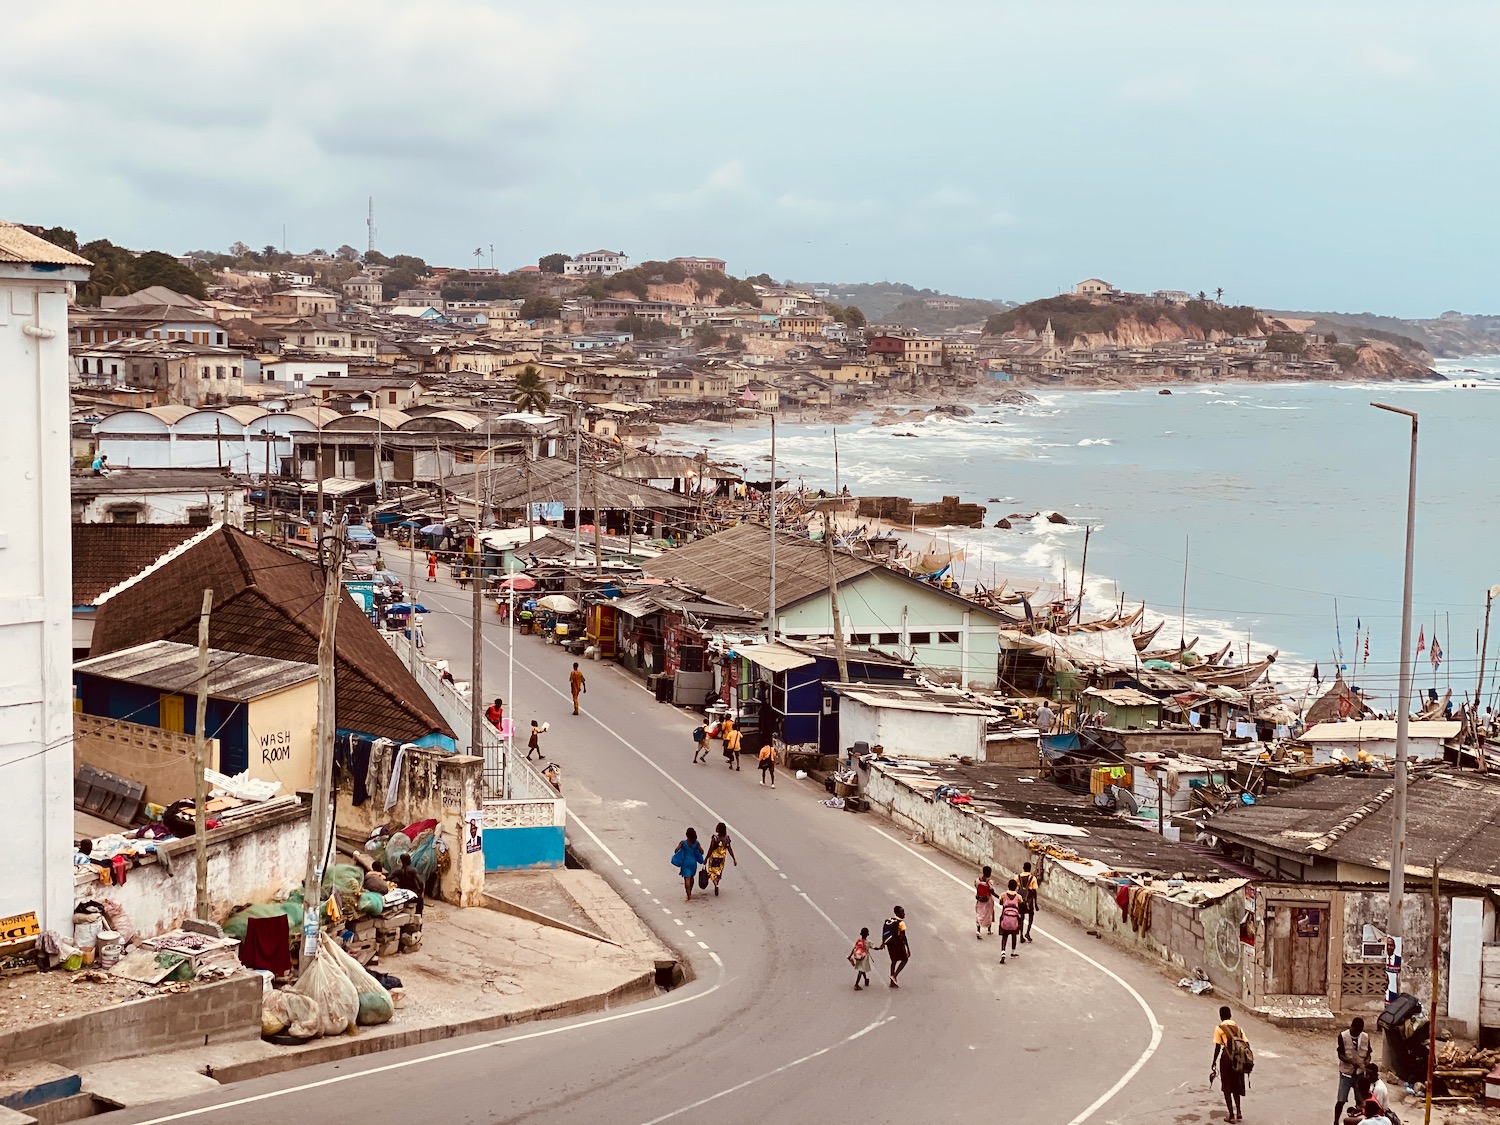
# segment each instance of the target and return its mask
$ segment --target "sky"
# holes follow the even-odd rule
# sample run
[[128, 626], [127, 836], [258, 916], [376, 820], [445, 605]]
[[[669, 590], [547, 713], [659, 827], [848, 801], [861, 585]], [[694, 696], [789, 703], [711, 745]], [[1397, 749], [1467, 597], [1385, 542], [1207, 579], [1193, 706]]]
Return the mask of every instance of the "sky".
[[1270, 307], [1429, 316], [1448, 310], [1500, 313], [1500, 225], [1493, 220], [1500, 164], [1494, 121], [1500, 106], [1500, 4], [1326, 1], [1237, 4], [1047, 0], [901, 3], [867, 0], [522, 4], [471, 0], [274, 0], [248, 5], [181, 0], [52, 0], [6, 16], [0, 83], [0, 217], [172, 252], [274, 243], [295, 250], [366, 245], [366, 200], [374, 196], [378, 249], [456, 267], [479, 262], [511, 269], [554, 251], [622, 250], [635, 260], [702, 254], [726, 258], [731, 273], [838, 282], [895, 280], [967, 296], [1021, 300], [1053, 295], [1092, 275], [1127, 289], [1224, 290], [1224, 300]]

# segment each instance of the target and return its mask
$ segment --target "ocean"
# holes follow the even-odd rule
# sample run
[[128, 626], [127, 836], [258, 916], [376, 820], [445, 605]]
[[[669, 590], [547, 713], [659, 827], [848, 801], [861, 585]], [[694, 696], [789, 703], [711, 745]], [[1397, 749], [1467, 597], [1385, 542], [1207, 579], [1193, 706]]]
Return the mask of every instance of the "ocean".
[[[919, 409], [895, 425], [873, 425], [871, 416], [838, 426], [839, 481], [857, 495], [900, 495], [927, 501], [950, 495], [988, 504], [987, 525], [1013, 513], [1060, 512], [1070, 524], [1014, 519], [1012, 528], [918, 530], [915, 542], [963, 545], [968, 553], [956, 572], [964, 584], [1047, 578], [1077, 588], [1086, 524], [1091, 526], [1085, 602], [1089, 610], [1147, 602], [1148, 621], [1168, 618], [1157, 643], [1174, 644], [1182, 627], [1184, 559], [1187, 555], [1186, 634], [1203, 636], [1200, 653], [1233, 641], [1240, 661], [1280, 649], [1272, 680], [1300, 697], [1316, 664], [1325, 684], [1337, 665], [1380, 706], [1393, 706], [1397, 683], [1409, 426], [1405, 418], [1371, 408], [1377, 400], [1420, 413], [1414, 627], [1441, 644], [1443, 659], [1435, 670], [1425, 650], [1417, 663], [1416, 688], [1452, 688], [1457, 701], [1474, 694], [1486, 590], [1500, 581], [1500, 523], [1490, 513], [1487, 490], [1500, 480], [1500, 356], [1441, 361], [1448, 378], [1480, 381], [1475, 389], [1440, 383], [1240, 384], [1120, 391], [1035, 391], [1037, 402], [1023, 406], [982, 405], [964, 419]], [[752, 478], [766, 479], [770, 441], [765, 424], [671, 427], [659, 444], [743, 465]], [[833, 490], [834, 426], [786, 421], [777, 425], [778, 477]], [[1500, 683], [1500, 616], [1496, 613], [1486, 682]]]

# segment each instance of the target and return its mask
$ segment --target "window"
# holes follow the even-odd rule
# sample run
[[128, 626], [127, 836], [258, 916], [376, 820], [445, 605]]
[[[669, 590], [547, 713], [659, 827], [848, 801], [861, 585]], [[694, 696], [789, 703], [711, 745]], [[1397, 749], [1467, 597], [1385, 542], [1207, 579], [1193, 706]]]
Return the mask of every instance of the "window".
[[867, 645], [871, 643], [871, 634], [867, 633], [855, 633], [850, 636], [850, 642], [857, 645]]
[[956, 631], [943, 631], [938, 633], [938, 644], [958, 644], [960, 639], [960, 634]]
[[900, 638], [900, 633], [882, 633], [878, 635], [877, 643], [881, 645], [894, 645], [899, 644]]
[[115, 524], [132, 525], [139, 523], [139, 513], [137, 509], [132, 508], [117, 509], [110, 512], [111, 522]]
[[397, 400], [397, 392], [391, 390], [388, 394], [388, 404], [394, 405]]
[[326, 373], [329, 378], [336, 378], [340, 377], [340, 373], [335, 370], [331, 370]]
[[207, 365], [203, 365], [201, 369], [201, 373], [203, 378], [208, 378], [210, 373], [210, 369]]
[[909, 643], [912, 645], [926, 645], [931, 644], [931, 632], [914, 632], [909, 634]]
[[222, 346], [225, 342], [225, 334], [221, 332], [215, 334], [215, 343]]
[[226, 372], [226, 368], [221, 365], [215, 367], [215, 375], [217, 379], [222, 380], [225, 378]]

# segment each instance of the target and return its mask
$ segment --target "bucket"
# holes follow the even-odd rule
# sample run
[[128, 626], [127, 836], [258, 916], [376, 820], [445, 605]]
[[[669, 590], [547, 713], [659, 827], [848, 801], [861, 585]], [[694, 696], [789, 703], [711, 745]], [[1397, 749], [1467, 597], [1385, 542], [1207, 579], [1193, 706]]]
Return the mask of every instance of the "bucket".
[[90, 952], [94, 950], [98, 936], [104, 925], [103, 921], [95, 918], [88, 921], [75, 923], [73, 943], [86, 952]]
[[97, 950], [96, 962], [100, 967], [107, 968], [112, 966], [120, 960], [122, 953], [120, 937], [119, 933], [111, 930], [99, 930], [96, 946]]

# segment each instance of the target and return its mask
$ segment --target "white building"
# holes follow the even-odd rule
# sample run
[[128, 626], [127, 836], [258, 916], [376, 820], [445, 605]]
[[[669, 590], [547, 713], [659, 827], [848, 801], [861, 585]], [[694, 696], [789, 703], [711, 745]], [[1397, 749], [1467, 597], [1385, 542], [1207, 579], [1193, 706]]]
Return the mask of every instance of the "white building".
[[0, 537], [0, 789], [0, 818], [7, 826], [12, 861], [0, 883], [0, 918], [35, 912], [41, 928], [70, 933], [73, 902], [72, 782], [71, 587], [68, 301], [73, 284], [88, 279], [90, 263], [11, 224], [0, 222], [0, 389], [14, 423], [0, 449], [0, 478], [5, 484], [5, 528]]
[[570, 276], [610, 276], [629, 268], [629, 258], [622, 252], [597, 250], [593, 252], [578, 255], [564, 264], [564, 274]]
[[[72, 478], [72, 518], [74, 523], [149, 524], [187, 525], [205, 527], [216, 521], [244, 527], [245, 481], [228, 476], [216, 468], [189, 469], [177, 468], [124, 468], [99, 476], [86, 473]], [[246, 464], [252, 459], [247, 453]]]

